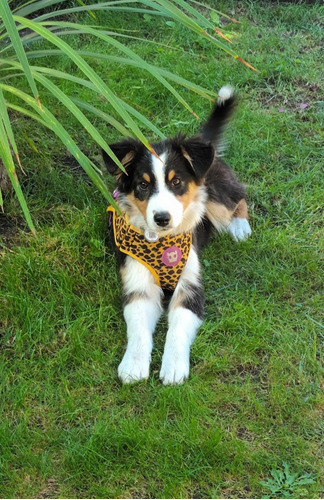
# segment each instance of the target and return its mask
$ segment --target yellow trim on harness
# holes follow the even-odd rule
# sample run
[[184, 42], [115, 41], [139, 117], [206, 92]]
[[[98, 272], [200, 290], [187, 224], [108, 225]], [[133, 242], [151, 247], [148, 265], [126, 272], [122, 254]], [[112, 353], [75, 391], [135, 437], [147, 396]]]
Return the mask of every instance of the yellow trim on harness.
[[127, 215], [120, 216], [112, 206], [109, 206], [107, 210], [112, 213], [113, 219], [113, 228], [115, 244], [121, 252], [135, 259], [145, 266], [153, 275], [158, 286], [173, 291], [177, 284], [187, 261], [192, 242], [192, 236], [190, 232], [174, 236], [166, 236], [162, 237], [156, 242], [148, 242], [145, 238], [144, 233], [130, 224]]

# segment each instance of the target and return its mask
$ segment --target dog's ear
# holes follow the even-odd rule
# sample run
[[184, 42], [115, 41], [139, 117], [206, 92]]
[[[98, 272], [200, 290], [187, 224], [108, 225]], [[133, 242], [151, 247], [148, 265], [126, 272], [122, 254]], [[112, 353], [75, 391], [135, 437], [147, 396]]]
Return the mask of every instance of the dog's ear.
[[[144, 148], [143, 144], [139, 141], [131, 138], [126, 139], [121, 141], [110, 145], [110, 148], [127, 171], [132, 165], [141, 152], [143, 152]], [[104, 162], [106, 166], [109, 173], [113, 175], [118, 175], [122, 173], [118, 166], [110, 157], [106, 152], [107, 151], [102, 150]]]
[[215, 153], [214, 147], [209, 143], [204, 142], [200, 137], [193, 137], [184, 141], [181, 147], [182, 154], [187, 161], [191, 167], [194, 173], [198, 179], [202, 179], [206, 174], [213, 161]]

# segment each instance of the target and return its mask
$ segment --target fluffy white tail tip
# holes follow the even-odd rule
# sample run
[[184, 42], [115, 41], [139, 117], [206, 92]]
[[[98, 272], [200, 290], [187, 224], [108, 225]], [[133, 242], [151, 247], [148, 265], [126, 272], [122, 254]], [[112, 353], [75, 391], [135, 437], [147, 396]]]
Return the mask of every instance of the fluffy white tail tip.
[[218, 102], [219, 104], [223, 104], [223, 103], [234, 95], [234, 89], [232, 86], [228, 85], [225, 86], [224, 86], [219, 90], [218, 97]]

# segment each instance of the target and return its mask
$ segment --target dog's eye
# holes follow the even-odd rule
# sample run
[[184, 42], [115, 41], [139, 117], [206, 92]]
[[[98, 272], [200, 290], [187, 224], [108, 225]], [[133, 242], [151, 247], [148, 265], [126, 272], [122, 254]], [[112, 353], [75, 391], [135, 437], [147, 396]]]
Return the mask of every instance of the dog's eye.
[[181, 179], [178, 177], [174, 177], [172, 180], [172, 184], [173, 186], [177, 186], [181, 183]]
[[139, 185], [140, 189], [145, 190], [148, 188], [148, 183], [144, 181], [140, 182]]

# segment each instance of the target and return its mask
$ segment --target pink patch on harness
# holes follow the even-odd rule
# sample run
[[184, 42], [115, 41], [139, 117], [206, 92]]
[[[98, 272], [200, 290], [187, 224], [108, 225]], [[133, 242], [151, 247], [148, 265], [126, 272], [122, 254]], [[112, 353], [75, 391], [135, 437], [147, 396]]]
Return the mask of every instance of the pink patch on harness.
[[173, 246], [171, 247], [170, 247], [165, 250], [164, 251], [162, 255], [162, 261], [167, 267], [176, 266], [181, 260], [182, 256], [182, 252], [178, 247], [174, 246]]

